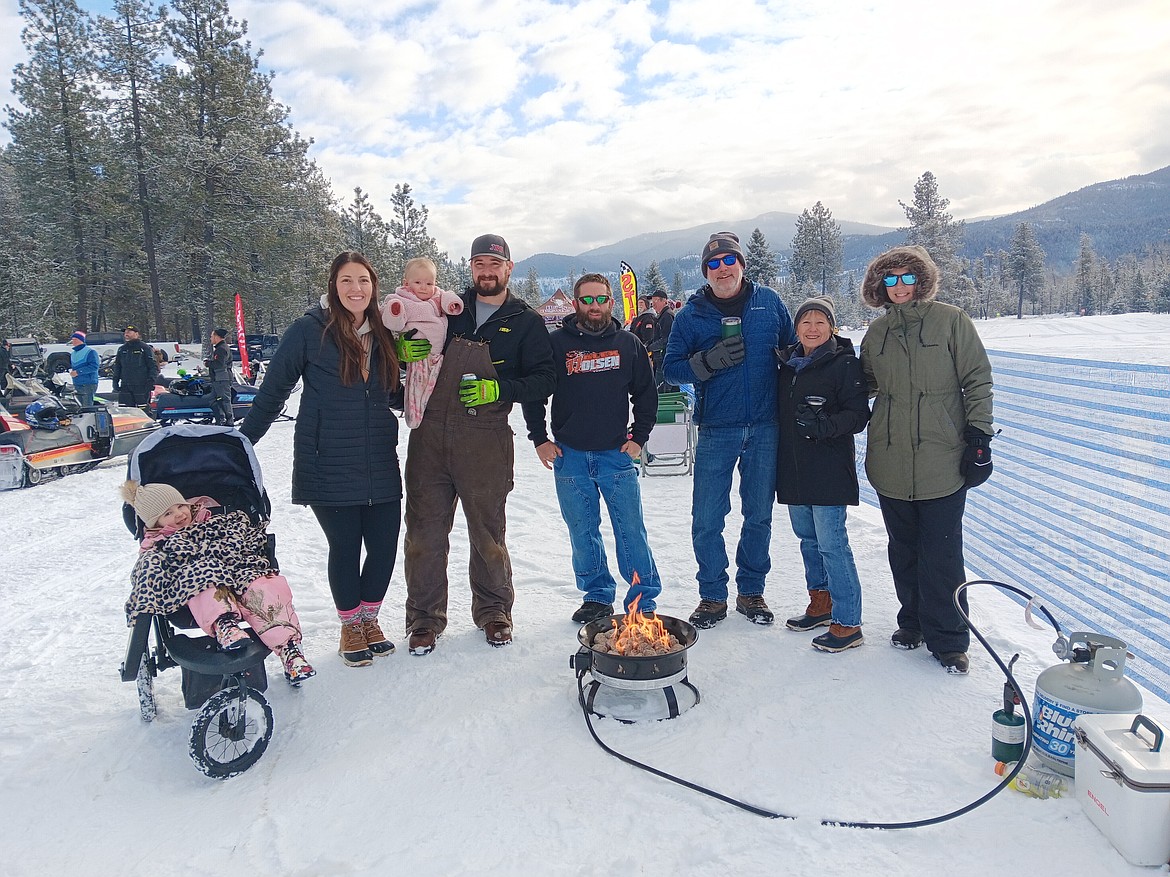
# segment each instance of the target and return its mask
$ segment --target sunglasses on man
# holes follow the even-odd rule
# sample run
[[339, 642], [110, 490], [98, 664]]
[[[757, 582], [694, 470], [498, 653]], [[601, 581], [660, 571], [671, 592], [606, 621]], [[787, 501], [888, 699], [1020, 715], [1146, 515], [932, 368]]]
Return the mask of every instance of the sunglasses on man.
[[717, 257], [709, 260], [706, 263], [708, 269], [711, 270], [717, 269], [720, 265], [731, 266], [737, 261], [737, 257], [732, 254], [728, 254], [721, 257]]
[[579, 296], [577, 300], [587, 305], [591, 305], [595, 303], [602, 305], [610, 301], [611, 296], [603, 294], [601, 295], [587, 295]]
[[884, 285], [888, 288], [892, 288], [896, 286], [900, 279], [905, 286], [915, 285], [917, 281], [916, 275], [912, 273], [906, 273], [901, 275], [888, 274], [883, 277]]

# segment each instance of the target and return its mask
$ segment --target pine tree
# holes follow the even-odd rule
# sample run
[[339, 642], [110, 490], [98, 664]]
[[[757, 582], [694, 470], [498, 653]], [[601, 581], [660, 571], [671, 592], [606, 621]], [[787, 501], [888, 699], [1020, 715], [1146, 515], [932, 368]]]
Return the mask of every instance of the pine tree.
[[1157, 313], [1170, 313], [1170, 274], [1167, 274], [1156, 287], [1153, 299], [1153, 310]]
[[1096, 308], [1094, 292], [1094, 277], [1096, 273], [1096, 265], [1097, 257], [1093, 249], [1092, 240], [1087, 234], [1082, 233], [1080, 237], [1080, 250], [1075, 269], [1075, 279], [1074, 288], [1078, 310], [1081, 315], [1090, 315], [1096, 313]]
[[800, 296], [814, 293], [818, 295], [833, 295], [839, 292], [843, 265], [843, 244], [840, 226], [833, 218], [831, 212], [819, 201], [810, 209], [805, 209], [797, 219], [796, 230], [791, 249], [790, 268], [795, 281], [796, 294]]
[[410, 184], [397, 184], [391, 199], [391, 218], [388, 224], [390, 252], [386, 270], [394, 276], [401, 276], [402, 268], [409, 259], [419, 257], [429, 257], [437, 261], [439, 255], [435, 241], [427, 233], [428, 208], [424, 205], [415, 205]]
[[914, 186], [914, 200], [912, 204], [899, 201], [911, 225], [901, 229], [907, 236], [907, 242], [924, 247], [940, 270], [939, 299], [961, 306], [973, 313], [977, 313], [978, 307], [973, 283], [963, 270], [963, 264], [956, 254], [961, 250], [964, 233], [964, 223], [955, 221], [947, 209], [950, 202], [939, 194], [937, 178], [929, 171], [925, 171]]
[[[368, 194], [359, 186], [354, 188], [354, 199], [341, 211], [341, 221], [345, 236], [347, 248], [363, 253], [381, 274], [388, 270], [392, 250], [389, 239], [389, 226], [375, 210]], [[387, 274], [387, 279], [397, 279]]]
[[1017, 305], [1017, 319], [1022, 318], [1024, 300], [1029, 300], [1035, 302], [1043, 286], [1044, 280], [1044, 253], [1037, 241], [1029, 223], [1021, 222], [1017, 226], [1011, 245], [1010, 266], [1010, 273], [1018, 294]]
[[683, 275], [681, 271], [677, 271], [676, 270], [671, 288], [673, 298], [677, 300], [681, 299], [684, 291], [684, 286]]
[[657, 261], [651, 261], [645, 273], [640, 279], [640, 284], [639, 295], [649, 295], [658, 290], [666, 291], [667, 286], [665, 280], [662, 275]]
[[745, 276], [750, 280], [760, 285], [771, 286], [775, 284], [779, 274], [779, 269], [775, 253], [771, 250], [761, 229], [757, 227], [753, 231], [750, 237], [745, 255]]
[[56, 279], [52, 302], [72, 309], [74, 318], [51, 328], [58, 335], [68, 324], [87, 329], [91, 282], [87, 263], [90, 255], [88, 241], [99, 180], [96, 174], [94, 142], [102, 101], [95, 87], [93, 29], [91, 20], [73, 0], [20, 0], [19, 7], [24, 24], [20, 37], [30, 59], [14, 67], [13, 88], [23, 108], [6, 107], [7, 124], [13, 140], [11, 156], [21, 190], [22, 201], [37, 219], [38, 232], [52, 260], [71, 265], [74, 280], [71, 289]]
[[529, 265], [526, 279], [520, 289], [520, 297], [529, 304], [535, 307], [543, 303], [543, 298], [537, 270], [534, 265]]

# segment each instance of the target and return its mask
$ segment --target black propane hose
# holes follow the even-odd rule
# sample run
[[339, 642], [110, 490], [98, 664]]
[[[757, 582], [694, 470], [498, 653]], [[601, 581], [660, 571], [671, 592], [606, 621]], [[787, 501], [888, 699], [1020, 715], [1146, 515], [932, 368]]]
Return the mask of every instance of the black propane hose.
[[[972, 585], [988, 585], [1012, 592], [1025, 598], [1031, 603], [1035, 597], [1014, 586], [990, 580], [980, 579], [965, 582], [957, 587], [953, 595], [953, 600], [958, 612], [1004, 674], [1018, 701], [1024, 718], [1025, 738], [1023, 750], [1013, 769], [991, 790], [964, 806], [941, 815], [924, 819], [899, 822], [877, 822], [831, 819], [820, 819], [819, 824], [826, 826], [889, 830], [910, 829], [943, 823], [972, 811], [988, 801], [1007, 787], [1023, 767], [1032, 748], [1032, 721], [1025, 694], [1009, 667], [972, 622], [960, 604], [960, 596]], [[615, 750], [601, 740], [592, 723], [584, 692], [583, 680], [586, 670], [582, 668], [577, 670], [578, 700], [589, 731], [596, 743], [607, 753], [630, 765], [755, 815], [771, 819], [798, 819], [793, 815], [780, 813], [741, 801], [648, 765]], [[1060, 636], [1060, 625], [1046, 607], [1041, 604], [1037, 606]]]

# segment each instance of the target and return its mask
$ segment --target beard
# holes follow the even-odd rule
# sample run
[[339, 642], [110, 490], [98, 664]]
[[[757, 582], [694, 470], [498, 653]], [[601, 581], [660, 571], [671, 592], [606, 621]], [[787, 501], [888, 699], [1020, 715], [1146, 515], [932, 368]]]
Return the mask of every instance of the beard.
[[578, 313], [578, 324], [582, 327], [593, 332], [599, 332], [608, 327], [612, 319], [611, 314], [603, 314], [595, 320], [590, 319], [587, 313]]
[[504, 272], [502, 276], [490, 275], [481, 276], [475, 279], [473, 284], [477, 294], [487, 297], [495, 296], [504, 292], [508, 287], [510, 276], [509, 272]]

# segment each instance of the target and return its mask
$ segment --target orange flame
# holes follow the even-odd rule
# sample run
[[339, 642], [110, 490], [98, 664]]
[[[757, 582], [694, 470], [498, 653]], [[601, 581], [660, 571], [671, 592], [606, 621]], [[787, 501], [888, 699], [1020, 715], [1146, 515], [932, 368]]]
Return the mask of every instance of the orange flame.
[[[639, 594], [631, 604], [627, 613], [622, 619], [620, 625], [617, 619], [613, 619], [614, 639], [611, 651], [623, 655], [646, 643], [665, 651], [670, 651], [672, 647], [669, 633], [655, 614], [646, 615], [639, 610], [639, 604], [643, 595]], [[632, 583], [635, 587], [640, 581], [635, 571]]]

